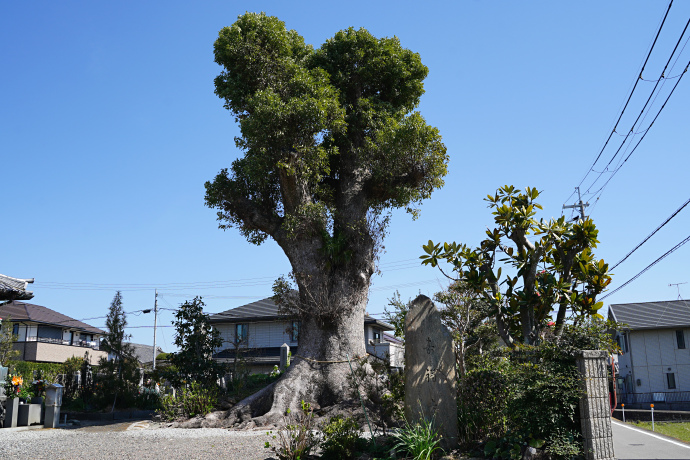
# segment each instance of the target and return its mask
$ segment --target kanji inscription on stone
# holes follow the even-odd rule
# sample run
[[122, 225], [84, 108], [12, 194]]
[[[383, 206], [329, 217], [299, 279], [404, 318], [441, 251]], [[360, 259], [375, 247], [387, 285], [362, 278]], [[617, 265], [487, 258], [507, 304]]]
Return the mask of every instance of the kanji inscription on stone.
[[413, 303], [406, 316], [405, 349], [405, 375], [406, 381], [405, 414], [408, 421], [432, 420], [437, 431], [441, 436], [441, 446], [448, 451], [457, 445], [458, 433], [455, 364], [455, 353], [452, 338], [446, 327], [442, 325], [439, 312], [428, 297], [420, 295]]

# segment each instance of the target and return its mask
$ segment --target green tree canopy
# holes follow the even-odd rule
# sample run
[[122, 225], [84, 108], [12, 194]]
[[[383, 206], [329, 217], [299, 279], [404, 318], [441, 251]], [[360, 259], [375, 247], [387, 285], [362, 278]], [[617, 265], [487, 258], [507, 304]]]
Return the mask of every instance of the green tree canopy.
[[[375, 38], [367, 30], [350, 28], [337, 33], [318, 48], [307, 45], [301, 36], [275, 17], [248, 12], [220, 32], [214, 46], [215, 60], [223, 69], [215, 80], [215, 91], [238, 122], [242, 133], [234, 142], [243, 155], [206, 184], [205, 205], [216, 209], [220, 228], [237, 227], [250, 242], [258, 244], [270, 237], [283, 249], [292, 266], [291, 276], [298, 288], [298, 300], [288, 300], [291, 292], [284, 283], [277, 283], [275, 290], [279, 304], [301, 319], [300, 356], [318, 360], [337, 362], [318, 375], [298, 358], [276, 387], [270, 416], [277, 418], [289, 407], [298, 411], [300, 397], [312, 401], [344, 394], [346, 365], [338, 364], [347, 356], [363, 356], [363, 321], [371, 275], [376, 271], [376, 255], [386, 230], [390, 209], [403, 207], [416, 216], [418, 205], [444, 183], [448, 158], [438, 130], [427, 124], [417, 109], [427, 71], [418, 54], [402, 47], [397, 38]], [[317, 389], [306, 389], [306, 383]]]
[[213, 360], [212, 355], [223, 344], [219, 331], [213, 328], [208, 315], [203, 312], [204, 303], [200, 297], [196, 297], [191, 301], [187, 301], [181, 305], [179, 310], [175, 312], [175, 319], [173, 323], [176, 331], [174, 343], [180, 350], [171, 355], [171, 362], [177, 369], [191, 380], [204, 385], [214, 384], [222, 372], [221, 367]]
[[259, 243], [269, 236], [281, 243], [299, 231], [331, 231], [347, 217], [342, 214], [354, 206], [359, 213], [417, 204], [443, 183], [442, 178], [446, 173], [447, 156], [437, 129], [427, 125], [419, 113], [413, 111], [418, 105], [427, 71], [418, 54], [402, 48], [397, 38], [376, 39], [365, 29], [340, 31], [316, 51], [293, 30], [287, 30], [282, 21], [264, 14], [246, 13], [233, 26], [222, 29], [215, 44], [215, 61], [225, 69], [215, 80], [216, 92], [239, 122], [242, 135], [234, 140], [245, 156], [234, 161], [230, 170], [224, 170], [211, 182], [206, 182], [206, 204], [219, 210], [218, 216], [221, 226], [236, 225], [250, 242]]
[[[424, 247], [423, 263], [436, 267], [441, 260], [447, 261], [465, 286], [480, 295], [493, 307], [499, 332], [506, 344], [513, 345], [517, 342], [532, 344], [539, 342], [542, 330], [553, 321], [556, 337], [560, 336], [569, 312], [573, 321], [592, 316], [602, 318], [598, 311], [604, 304], [595, 300], [611, 281], [607, 264], [602, 260], [597, 260], [592, 251], [598, 244], [598, 231], [590, 218], [569, 223], [563, 216], [546, 222], [535, 218], [538, 209], [543, 209], [536, 201], [541, 192], [529, 187], [523, 192], [512, 186], [504, 186], [485, 199], [493, 211], [496, 228], [486, 230], [487, 237], [475, 248], [455, 243], [434, 244], [431, 240]], [[534, 242], [528, 237], [534, 234]]]

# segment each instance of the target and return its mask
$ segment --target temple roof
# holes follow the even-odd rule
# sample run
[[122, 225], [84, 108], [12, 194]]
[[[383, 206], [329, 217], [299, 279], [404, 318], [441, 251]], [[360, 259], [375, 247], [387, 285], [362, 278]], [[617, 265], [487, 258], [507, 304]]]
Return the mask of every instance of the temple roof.
[[0, 301], [5, 300], [29, 300], [33, 298], [33, 292], [26, 290], [28, 284], [34, 282], [34, 279], [23, 279], [15, 278], [0, 274]]

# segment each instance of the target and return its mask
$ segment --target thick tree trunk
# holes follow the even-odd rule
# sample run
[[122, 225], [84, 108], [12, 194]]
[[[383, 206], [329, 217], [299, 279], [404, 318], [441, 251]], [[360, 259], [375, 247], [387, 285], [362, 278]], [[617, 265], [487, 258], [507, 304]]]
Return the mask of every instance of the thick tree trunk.
[[[308, 287], [298, 280], [300, 287], [300, 307], [305, 309], [300, 315], [301, 322], [298, 351], [293, 354], [290, 366], [285, 374], [274, 384], [247, 398], [225, 413], [212, 413], [205, 420], [191, 421], [189, 426], [235, 426], [244, 427], [274, 425], [281, 422], [287, 410], [300, 411], [302, 401], [308, 402], [316, 409], [333, 405], [350, 399], [348, 376], [351, 372], [348, 362], [366, 355], [364, 339], [364, 316], [368, 298], [368, 290], [370, 273], [366, 272], [358, 276], [343, 269], [312, 277]], [[324, 310], [333, 314], [323, 315]]]

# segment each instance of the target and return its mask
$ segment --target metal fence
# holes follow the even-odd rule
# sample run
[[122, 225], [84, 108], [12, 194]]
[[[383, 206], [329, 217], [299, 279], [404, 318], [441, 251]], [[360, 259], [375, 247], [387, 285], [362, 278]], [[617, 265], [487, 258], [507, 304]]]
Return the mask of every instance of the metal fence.
[[676, 392], [662, 392], [642, 393], [620, 394], [618, 396], [618, 402], [626, 404], [642, 404], [665, 403], [690, 403], [690, 391], [678, 391]]

